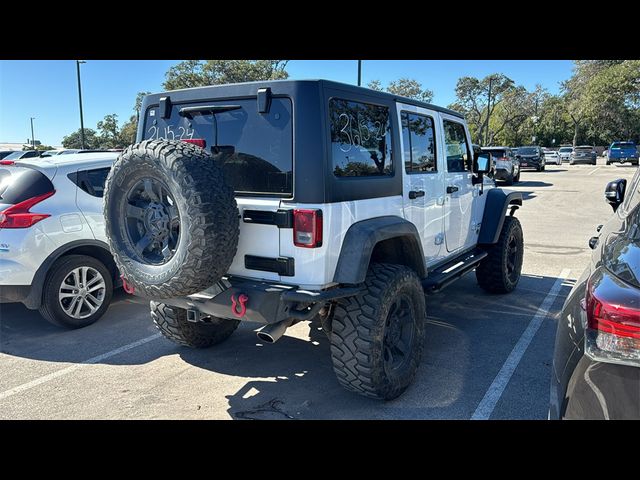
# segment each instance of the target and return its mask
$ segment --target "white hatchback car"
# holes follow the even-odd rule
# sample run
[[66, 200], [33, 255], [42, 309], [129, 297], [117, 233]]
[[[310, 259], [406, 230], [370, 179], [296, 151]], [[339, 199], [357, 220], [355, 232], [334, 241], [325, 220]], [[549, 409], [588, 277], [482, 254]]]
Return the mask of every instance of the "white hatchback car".
[[114, 286], [120, 283], [118, 272], [107, 245], [102, 209], [104, 183], [112, 165], [119, 154], [107, 152], [63, 155], [25, 160], [16, 165], [0, 166], [0, 303], [21, 302], [30, 309], [38, 309], [44, 318], [57, 325], [74, 328], [84, 327], [95, 322], [104, 314], [110, 303]]

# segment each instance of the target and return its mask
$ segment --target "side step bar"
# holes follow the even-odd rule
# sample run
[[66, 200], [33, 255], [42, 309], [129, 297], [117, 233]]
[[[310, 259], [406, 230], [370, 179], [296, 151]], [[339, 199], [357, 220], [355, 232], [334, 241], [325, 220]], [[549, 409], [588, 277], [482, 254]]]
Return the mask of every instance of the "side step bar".
[[435, 293], [441, 290], [465, 274], [472, 270], [488, 255], [486, 251], [475, 249], [429, 272], [428, 277], [421, 281], [426, 294]]

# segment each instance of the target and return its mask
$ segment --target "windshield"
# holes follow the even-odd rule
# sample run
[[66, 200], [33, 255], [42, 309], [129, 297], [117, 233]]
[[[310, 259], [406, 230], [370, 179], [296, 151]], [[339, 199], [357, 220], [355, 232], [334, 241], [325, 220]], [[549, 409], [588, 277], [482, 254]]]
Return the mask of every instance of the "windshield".
[[552, 155], [552, 156], [556, 154], [556, 151], [552, 150], [544, 150], [544, 154], [547, 155]]
[[594, 149], [591, 147], [577, 147], [576, 146], [575, 151], [582, 152], [590, 152]]
[[518, 154], [521, 155], [534, 155], [538, 153], [538, 152], [537, 148], [531, 147], [523, 147], [518, 149]]
[[572, 147], [564, 147], [559, 149], [559, 152], [566, 153], [570, 153], [573, 149]]
[[498, 158], [507, 156], [506, 151], [502, 149], [484, 149], [481, 151], [485, 151], [491, 153], [492, 156]]
[[[292, 104], [289, 98], [273, 98], [268, 113], [258, 113], [256, 98], [250, 99], [228, 99], [224, 101], [210, 101], [184, 105], [174, 104], [170, 119], [159, 118], [157, 106], [147, 109], [144, 127], [143, 139], [173, 139], [177, 140], [194, 139], [206, 140], [206, 151], [213, 154], [213, 160], [222, 167], [226, 177], [237, 193], [270, 194], [281, 196], [290, 196], [293, 192]], [[194, 113], [190, 118], [180, 115], [180, 109], [184, 107], [194, 107], [199, 105], [226, 106], [235, 106], [236, 108], [221, 111], [213, 115], [210, 111], [203, 114]]]
[[635, 148], [635, 144], [634, 144], [630, 142], [618, 142], [612, 144], [611, 148]]

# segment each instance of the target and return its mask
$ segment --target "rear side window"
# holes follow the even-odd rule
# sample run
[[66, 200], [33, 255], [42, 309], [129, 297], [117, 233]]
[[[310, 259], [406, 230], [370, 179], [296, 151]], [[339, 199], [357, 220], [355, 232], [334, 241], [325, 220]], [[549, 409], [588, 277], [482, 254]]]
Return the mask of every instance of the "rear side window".
[[402, 112], [402, 128], [404, 148], [404, 159], [405, 169], [407, 173], [428, 173], [437, 171], [434, 125], [433, 119], [428, 116], [405, 112]]
[[68, 175], [68, 178], [73, 182], [81, 189], [88, 194], [92, 196], [102, 198], [104, 193], [105, 182], [111, 168], [103, 168], [79, 171]]
[[6, 205], [19, 203], [31, 198], [39, 196], [53, 191], [54, 187], [48, 177], [39, 171], [28, 168], [11, 167], [0, 169], [0, 204]]
[[500, 158], [507, 157], [508, 155], [506, 151], [504, 150], [498, 149], [500, 150], [482, 150], [484, 151], [488, 151], [493, 157]]
[[334, 175], [338, 177], [382, 176], [393, 175], [390, 119], [388, 107], [346, 100], [332, 98], [329, 103], [332, 163]]
[[[212, 153], [214, 161], [222, 167], [226, 178], [237, 193], [254, 194], [270, 194], [280, 196], [289, 196], [293, 194], [293, 159], [292, 104], [290, 99], [274, 97], [271, 101], [269, 113], [258, 113], [257, 99], [232, 99], [173, 105], [170, 118], [166, 119], [160, 118], [158, 108], [149, 108], [146, 113], [144, 132], [144, 139], [166, 139], [173, 140], [200, 139], [206, 141], [206, 150]], [[190, 118], [179, 115], [182, 107], [202, 106], [235, 106], [240, 108], [214, 113], [195, 114]]]
[[470, 170], [469, 165], [471, 157], [468, 143], [466, 137], [464, 126], [460, 123], [444, 120], [443, 123], [445, 134], [447, 166], [449, 172], [464, 172]]

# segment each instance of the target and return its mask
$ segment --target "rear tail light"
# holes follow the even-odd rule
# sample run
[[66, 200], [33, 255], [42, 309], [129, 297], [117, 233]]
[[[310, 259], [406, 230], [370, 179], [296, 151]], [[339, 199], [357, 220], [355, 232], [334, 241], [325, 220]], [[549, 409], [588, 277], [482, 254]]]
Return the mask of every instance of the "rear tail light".
[[11, 206], [0, 212], [0, 228], [28, 228], [32, 226], [36, 223], [52, 215], [48, 214], [38, 213], [33, 213], [29, 211], [32, 207], [53, 195], [56, 190], [25, 200], [24, 201]]
[[14, 165], [15, 163], [15, 161], [11, 160], [0, 160], [0, 165], [6, 165], [4, 166], [10, 165]]
[[184, 139], [181, 141], [188, 143], [194, 144], [204, 149], [206, 146], [206, 140], [204, 139]]
[[295, 246], [307, 248], [316, 248], [322, 246], [322, 211], [313, 209], [294, 209], [294, 219], [293, 238]]
[[640, 289], [626, 283], [609, 272], [603, 267], [599, 267], [588, 280], [586, 297], [583, 306], [586, 311], [587, 323], [585, 338], [585, 353], [594, 360], [629, 365], [640, 366]]

